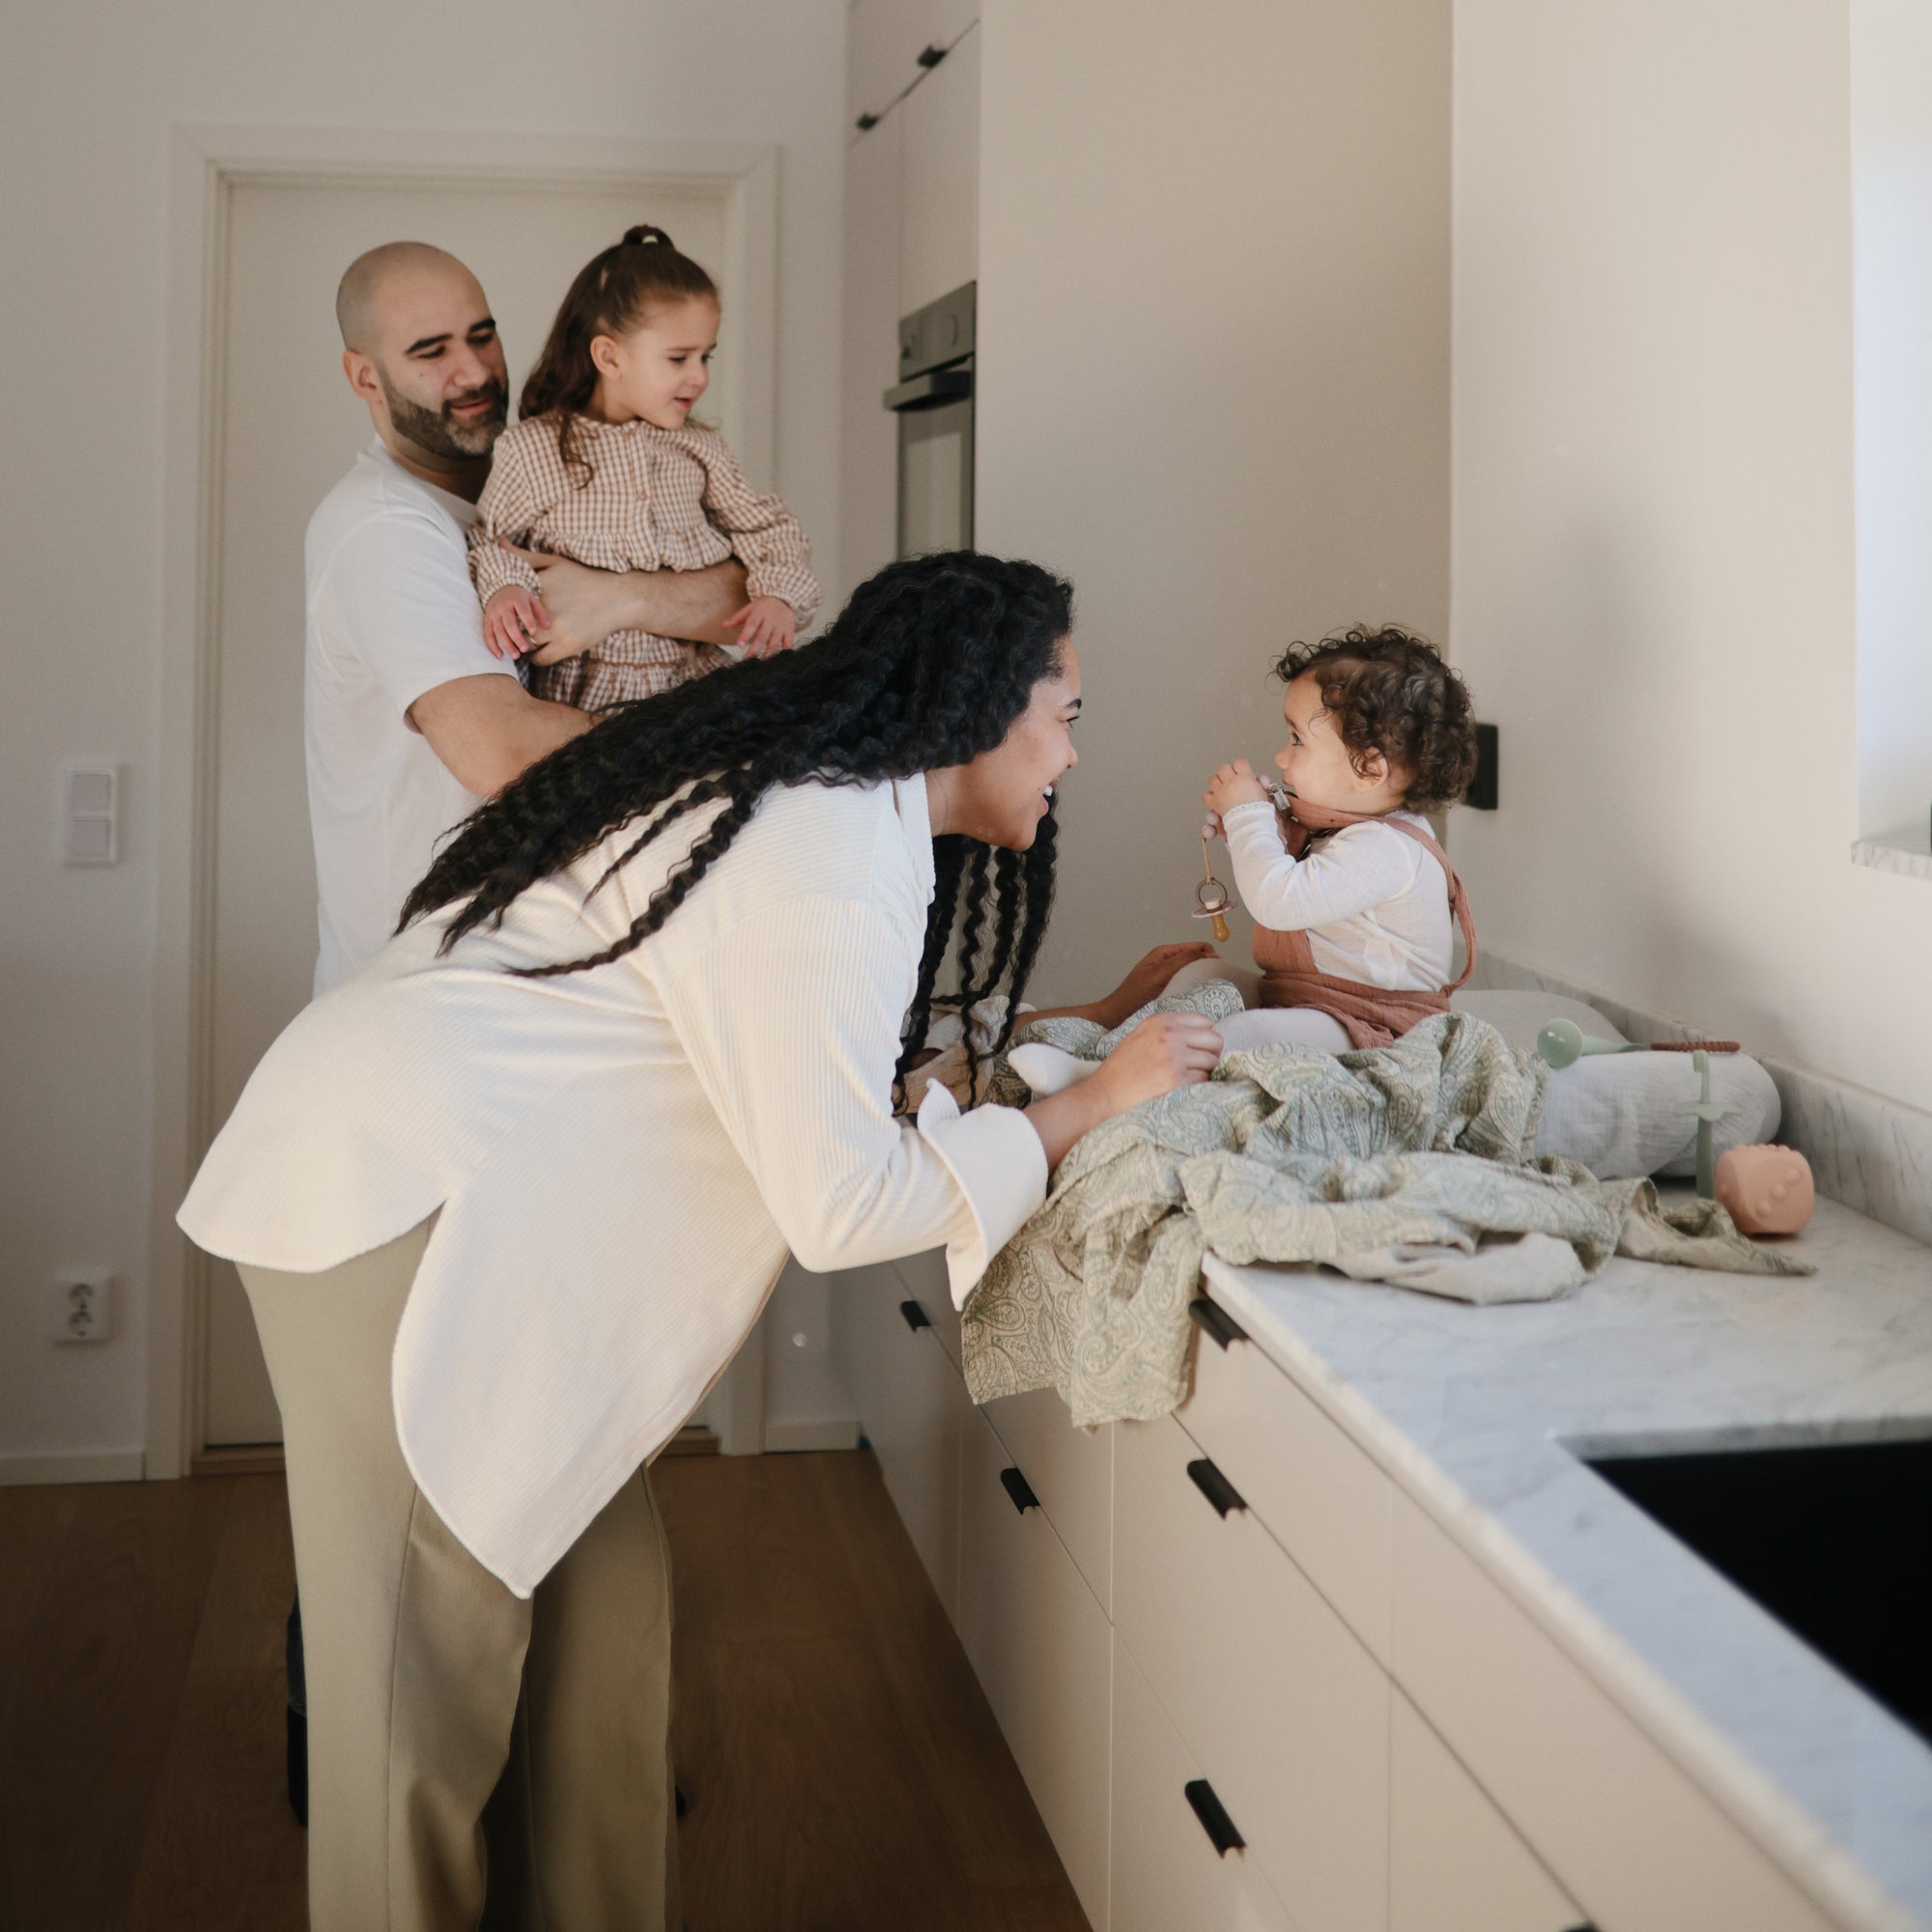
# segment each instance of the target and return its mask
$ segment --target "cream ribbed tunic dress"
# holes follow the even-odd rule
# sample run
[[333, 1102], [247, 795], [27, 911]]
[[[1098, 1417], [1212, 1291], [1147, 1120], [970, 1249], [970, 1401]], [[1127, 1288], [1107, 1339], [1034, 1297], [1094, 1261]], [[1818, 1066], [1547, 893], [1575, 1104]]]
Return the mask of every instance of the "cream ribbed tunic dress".
[[395, 1340], [391, 1382], [399, 1439], [417, 1487], [469, 1550], [517, 1594], [526, 1596], [631, 1473], [688, 1418], [757, 1318], [788, 1253], [823, 1271], [946, 1246], [956, 1301], [1043, 1198], [1048, 1177], [1042, 1144], [1021, 1112], [989, 1106], [962, 1117], [942, 1086], [929, 1089], [915, 1128], [892, 1117], [890, 1089], [934, 886], [924, 779], [859, 786], [801, 785], [770, 792], [729, 850], [661, 930], [625, 958], [587, 972], [529, 980], [503, 969], [580, 957], [620, 935], [721, 808], [697, 810], [586, 896], [636, 830], [620, 829], [570, 868], [523, 894], [497, 930], [474, 930], [440, 958], [440, 920], [421, 922], [298, 1016], [263, 1060], [196, 1178], [178, 1218], [200, 1247], [244, 1264], [318, 1272], [401, 1235], [440, 1209]]

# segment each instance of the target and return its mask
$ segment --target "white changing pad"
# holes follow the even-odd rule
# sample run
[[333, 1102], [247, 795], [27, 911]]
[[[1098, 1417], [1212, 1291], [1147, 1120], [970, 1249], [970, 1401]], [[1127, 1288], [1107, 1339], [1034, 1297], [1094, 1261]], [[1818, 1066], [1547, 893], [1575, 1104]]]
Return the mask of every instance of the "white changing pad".
[[[1701, 1084], [1688, 1052], [1648, 1052], [1589, 1056], [1551, 1073], [1545, 1113], [1533, 1149], [1538, 1155], [1556, 1154], [1578, 1160], [1601, 1179], [1692, 1176], [1695, 1171], [1695, 1120], [1673, 1112], [1678, 1102], [1697, 1100]], [[1452, 1008], [1493, 1024], [1512, 1046], [1533, 1052], [1540, 1028], [1555, 1017], [1572, 1019], [1587, 1037], [1620, 1040], [1625, 1037], [1605, 1015], [1584, 1003], [1534, 990], [1462, 991], [1452, 997]], [[1715, 1151], [1767, 1142], [1777, 1128], [1782, 1111], [1776, 1086], [1760, 1064], [1743, 1054], [1710, 1055], [1712, 1098], [1738, 1110], [1714, 1125]]]

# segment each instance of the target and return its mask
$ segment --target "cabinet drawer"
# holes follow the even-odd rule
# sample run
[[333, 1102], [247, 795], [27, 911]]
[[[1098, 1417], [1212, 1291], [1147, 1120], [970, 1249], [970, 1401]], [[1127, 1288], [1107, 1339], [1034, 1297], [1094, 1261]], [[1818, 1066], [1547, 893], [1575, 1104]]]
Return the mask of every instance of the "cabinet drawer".
[[1104, 1610], [1111, 1611], [1112, 1488], [1112, 1425], [1090, 1431], [1074, 1428], [1067, 1406], [1054, 1389], [1044, 1389], [989, 1403], [981, 1409], [1038, 1498], [1048, 1520]]
[[1110, 1932], [1295, 1932], [1251, 1854], [1240, 1848], [1218, 1852], [1187, 1792], [1205, 1774], [1171, 1724], [1125, 1646], [1117, 1641], [1114, 1658], [1114, 1739]]
[[917, 1301], [946, 1353], [957, 1369], [962, 1363], [961, 1323], [959, 1313], [952, 1305], [945, 1250], [939, 1247], [891, 1263], [903, 1284], [904, 1298]]
[[1385, 1932], [1389, 1678], [1247, 1508], [1231, 1505], [1224, 1516], [1201, 1486], [1214, 1467], [1172, 1419], [1115, 1427], [1115, 1626], [1180, 1735], [1245, 1835], [1254, 1857], [1297, 1924], [1326, 1932]]
[[1565, 1892], [1400, 1690], [1393, 1695], [1391, 1746], [1390, 1932], [1566, 1932], [1583, 1925], [1587, 1916]]
[[1177, 1416], [1191, 1436], [1232, 1481], [1255, 1513], [1379, 1661], [1388, 1662], [1390, 1480], [1289, 1376], [1276, 1367], [1251, 1340], [1217, 1343], [1213, 1326], [1198, 1323], [1193, 1390]]
[[903, 1284], [893, 1265], [883, 1264], [845, 1272], [835, 1278], [831, 1290], [833, 1354], [880, 1465], [886, 1487], [943, 1605], [956, 1617], [959, 1522], [959, 1461], [962, 1420], [971, 1407], [957, 1373], [944, 1353], [932, 1328], [911, 1326], [902, 1313]]
[[1640, 1927], [1645, 1932], [1710, 1932], [1713, 1927], [1750, 1927], [1752, 1932], [1822, 1932], [1830, 1921], [1682, 1770], [1605, 1694], [1502, 1590], [1406, 1497], [1397, 1497], [1394, 1516], [1393, 1638], [1396, 1676], [1422, 1714], [1593, 1919], [1606, 1928]]
[[963, 1423], [958, 1632], [1022, 1775], [1094, 1932], [1105, 1932], [1106, 1915], [1111, 1633], [1106, 1615], [1038, 1507], [1019, 1511], [1001, 1477], [1012, 1463], [988, 1422], [974, 1412]]

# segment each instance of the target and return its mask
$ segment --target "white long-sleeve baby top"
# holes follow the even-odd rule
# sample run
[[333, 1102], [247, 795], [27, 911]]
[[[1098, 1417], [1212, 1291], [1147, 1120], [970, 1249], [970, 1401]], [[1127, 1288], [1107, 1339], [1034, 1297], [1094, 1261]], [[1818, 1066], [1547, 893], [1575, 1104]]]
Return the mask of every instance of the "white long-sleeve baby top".
[[[1317, 971], [1390, 990], [1437, 990], [1452, 978], [1454, 943], [1448, 882], [1441, 866], [1421, 843], [1385, 821], [1370, 820], [1349, 826], [1316, 841], [1298, 861], [1284, 848], [1273, 804], [1256, 800], [1230, 810], [1222, 818], [1238, 897], [1260, 926], [1305, 932]], [[1428, 823], [1417, 814], [1395, 813], [1425, 831]]]

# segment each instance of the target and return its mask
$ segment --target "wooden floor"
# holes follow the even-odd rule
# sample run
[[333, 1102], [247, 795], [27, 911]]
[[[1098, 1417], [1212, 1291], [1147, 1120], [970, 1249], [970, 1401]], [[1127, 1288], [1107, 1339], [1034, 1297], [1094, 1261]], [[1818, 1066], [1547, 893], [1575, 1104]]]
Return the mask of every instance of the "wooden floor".
[[[1078, 1932], [1086, 1923], [976, 1681], [866, 1453], [671, 1460], [652, 1472], [676, 1563], [678, 1764], [692, 1808], [680, 1831], [687, 1916], [696, 1932]], [[294, 1581], [283, 1490], [278, 1476], [238, 1474], [161, 1484], [0, 1490], [0, 1927], [39, 1932], [300, 1932], [304, 1841], [283, 1796], [282, 1631]]]

